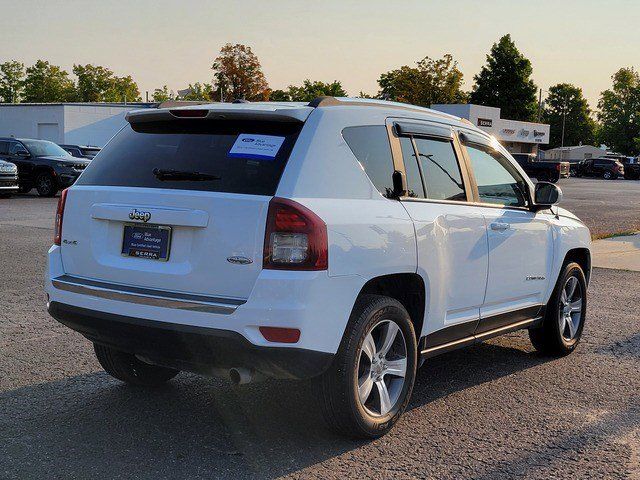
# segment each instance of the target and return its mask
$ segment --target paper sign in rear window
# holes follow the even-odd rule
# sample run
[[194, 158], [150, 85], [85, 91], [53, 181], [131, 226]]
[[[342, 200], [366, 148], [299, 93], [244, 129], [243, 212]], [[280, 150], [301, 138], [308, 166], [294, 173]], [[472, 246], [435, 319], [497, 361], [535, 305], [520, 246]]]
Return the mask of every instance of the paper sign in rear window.
[[265, 135], [247, 134], [239, 134], [228, 154], [229, 157], [246, 158], [260, 160], [273, 160], [276, 156], [286, 137]]

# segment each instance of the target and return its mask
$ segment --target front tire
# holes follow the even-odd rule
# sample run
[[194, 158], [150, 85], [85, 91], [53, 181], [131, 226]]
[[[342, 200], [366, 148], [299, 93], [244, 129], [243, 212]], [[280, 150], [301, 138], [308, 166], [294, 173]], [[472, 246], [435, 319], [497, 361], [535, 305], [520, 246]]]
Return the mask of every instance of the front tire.
[[40, 173], [36, 179], [36, 188], [39, 196], [44, 197], [54, 197], [58, 190], [56, 179], [49, 173]]
[[536, 350], [544, 354], [555, 356], [563, 356], [572, 352], [580, 341], [585, 321], [587, 305], [587, 285], [583, 270], [577, 263], [571, 262], [565, 266], [559, 278], [551, 298], [546, 307], [545, 316], [541, 327], [529, 329], [529, 335], [532, 343]]
[[615, 178], [614, 177], [613, 174], [609, 171], [605, 171], [603, 174], [603, 178], [606, 180], [610, 180]]
[[397, 421], [408, 405], [415, 379], [417, 355], [416, 337], [410, 317], [401, 303], [391, 298], [378, 295], [363, 295], [358, 300], [353, 310], [344, 336], [332, 365], [319, 379], [321, 407], [326, 421], [331, 429], [343, 435], [358, 438], [377, 438], [387, 433]]
[[148, 387], [161, 385], [176, 376], [179, 372], [179, 370], [148, 364], [138, 359], [135, 355], [110, 348], [103, 345], [94, 344], [94, 350], [99, 363], [108, 374], [117, 379], [129, 384]]

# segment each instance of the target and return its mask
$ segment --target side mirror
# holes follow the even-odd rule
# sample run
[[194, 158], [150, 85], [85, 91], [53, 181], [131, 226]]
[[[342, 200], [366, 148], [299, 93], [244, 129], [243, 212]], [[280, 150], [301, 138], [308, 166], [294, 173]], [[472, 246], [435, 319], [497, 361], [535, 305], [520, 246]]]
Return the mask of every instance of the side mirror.
[[30, 157], [29, 151], [21, 150], [16, 152], [16, 155], [23, 158]]
[[561, 189], [553, 183], [543, 182], [539, 182], [535, 185], [534, 198], [536, 210], [548, 208], [559, 203], [562, 199], [563, 195]]

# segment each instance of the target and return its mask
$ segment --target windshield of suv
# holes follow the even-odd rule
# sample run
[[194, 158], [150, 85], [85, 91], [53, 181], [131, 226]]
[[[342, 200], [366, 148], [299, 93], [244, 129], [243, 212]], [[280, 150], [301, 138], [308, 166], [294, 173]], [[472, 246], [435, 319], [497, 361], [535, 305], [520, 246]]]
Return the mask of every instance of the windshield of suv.
[[274, 195], [291, 150], [302, 127], [302, 123], [228, 120], [200, 120], [183, 119], [177, 120], [142, 123], [126, 126], [102, 149], [80, 177], [77, 184], [84, 185], [119, 186], [210, 191], [262, 195]]
[[71, 157], [68, 153], [56, 144], [52, 142], [43, 140], [21, 140], [31, 155], [35, 157], [51, 156], [64, 157]]

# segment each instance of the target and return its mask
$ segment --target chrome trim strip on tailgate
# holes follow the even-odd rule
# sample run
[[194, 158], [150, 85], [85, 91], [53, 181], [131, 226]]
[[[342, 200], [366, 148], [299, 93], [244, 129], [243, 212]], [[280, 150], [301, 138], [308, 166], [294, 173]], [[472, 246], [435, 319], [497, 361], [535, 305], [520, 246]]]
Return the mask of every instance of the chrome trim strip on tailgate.
[[52, 279], [52, 283], [55, 288], [75, 293], [113, 300], [160, 307], [202, 312], [222, 314], [232, 314], [240, 305], [245, 304], [245, 300], [179, 293], [110, 283], [86, 279], [69, 275], [64, 275]]

